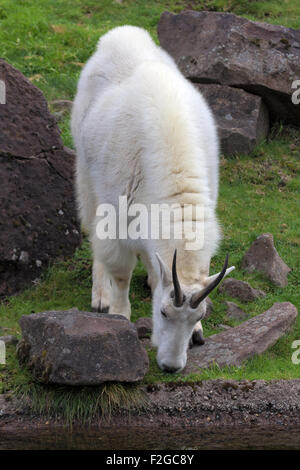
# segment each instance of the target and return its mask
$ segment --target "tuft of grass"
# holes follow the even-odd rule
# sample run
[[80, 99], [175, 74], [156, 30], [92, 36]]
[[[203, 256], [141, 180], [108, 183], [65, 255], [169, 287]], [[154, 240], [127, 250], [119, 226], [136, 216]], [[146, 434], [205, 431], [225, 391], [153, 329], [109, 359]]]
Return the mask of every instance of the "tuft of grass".
[[147, 409], [147, 399], [145, 394], [137, 384], [107, 383], [100, 386], [94, 386], [76, 387], [53, 385], [45, 385], [38, 382], [31, 376], [27, 369], [20, 366], [17, 361], [13, 347], [9, 347], [7, 353], [6, 376], [5, 382], [0, 381], [0, 393], [6, 393], [8, 398], [13, 395], [17, 398], [22, 405], [22, 409], [26, 409], [32, 413], [43, 417], [62, 421], [65, 425], [70, 426], [76, 422], [86, 425], [97, 422], [100, 418], [109, 420], [112, 414], [116, 412], [125, 413], [130, 416], [131, 410]]

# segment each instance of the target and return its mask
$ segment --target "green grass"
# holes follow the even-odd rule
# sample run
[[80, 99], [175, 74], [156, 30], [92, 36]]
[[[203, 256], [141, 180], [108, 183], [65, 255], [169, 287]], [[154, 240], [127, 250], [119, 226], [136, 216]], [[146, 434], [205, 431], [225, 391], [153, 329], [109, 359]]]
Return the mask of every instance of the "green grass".
[[[226, 253], [230, 252], [230, 262], [237, 266], [232, 276], [250, 282], [253, 287], [262, 289], [267, 293], [266, 297], [247, 304], [238, 303], [251, 317], [263, 312], [277, 302], [290, 301], [300, 308], [299, 280], [300, 276], [299, 194], [300, 186], [300, 131], [277, 125], [268, 142], [263, 143], [249, 156], [241, 155], [233, 159], [222, 159], [220, 176], [221, 180], [218, 212], [224, 235], [218, 255], [212, 260], [212, 272], [217, 272], [222, 265]], [[300, 3], [296, 0], [251, 1], [247, 0], [165, 1], [124, 0], [121, 5], [112, 0], [40, 0], [2, 0], [0, 7], [0, 56], [19, 69], [43, 91], [48, 101], [55, 99], [73, 99], [81, 67], [94, 50], [99, 36], [111, 28], [126, 23], [146, 27], [157, 42], [156, 28], [161, 13], [166, 10], [178, 13], [188, 4], [197, 9], [207, 9], [233, 12], [251, 19], [300, 28]], [[0, 306], [0, 333], [20, 335], [19, 318], [29, 313], [56, 309], [67, 309], [75, 306], [82, 310], [90, 310], [91, 274], [91, 255], [87, 240], [84, 241], [72, 259], [51, 265], [39, 283], [20, 294], [3, 301]], [[85, 420], [120, 405], [128, 406], [130, 399], [140, 402], [135, 388], [115, 384], [97, 388], [71, 389], [38, 385], [17, 362], [14, 347], [7, 347], [7, 365], [0, 367], [0, 393], [11, 391], [30, 399], [35, 411], [47, 410], [52, 415], [63, 415], [67, 421], [75, 417]], [[241, 367], [220, 369], [215, 367], [187, 377], [162, 373], [155, 364], [155, 351], [149, 351], [150, 369], [143, 383], [200, 380], [222, 377], [236, 379], [288, 379], [300, 376], [300, 366], [291, 363], [291, 343], [300, 338], [300, 319], [297, 319], [295, 328], [267, 352], [244, 363]], [[280, 255], [292, 269], [287, 288], [278, 288], [259, 274], [242, 272], [241, 265], [242, 256], [256, 237], [264, 232], [271, 232]], [[146, 275], [144, 267], [139, 262], [133, 277], [130, 294], [133, 321], [142, 316], [152, 315], [150, 293], [145, 283]], [[219, 323], [238, 324], [226, 318], [224, 301], [232, 298], [213, 292], [214, 312], [204, 323], [205, 336], [217, 333]], [[65, 145], [72, 147], [68, 115], [59, 123]]]

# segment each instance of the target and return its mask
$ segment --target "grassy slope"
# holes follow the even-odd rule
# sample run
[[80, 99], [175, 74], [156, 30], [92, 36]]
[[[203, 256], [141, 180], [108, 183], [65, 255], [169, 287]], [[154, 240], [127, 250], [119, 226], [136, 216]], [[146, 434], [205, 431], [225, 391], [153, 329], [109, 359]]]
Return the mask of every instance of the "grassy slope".
[[[267, 291], [266, 297], [248, 305], [239, 304], [251, 317], [264, 311], [277, 301], [291, 301], [300, 309], [299, 290], [300, 240], [296, 217], [299, 210], [299, 180], [300, 132], [278, 127], [269, 141], [260, 145], [252, 155], [231, 159], [222, 159], [220, 196], [218, 212], [223, 228], [224, 238], [218, 254], [213, 260], [212, 270], [217, 271], [222, 264], [225, 253], [229, 251], [232, 263], [237, 266], [234, 277], [249, 281], [255, 287]], [[185, 3], [199, 9], [203, 7], [223, 11], [232, 11], [245, 17], [300, 28], [300, 5], [298, 0], [264, 1], [255, 2], [214, 0], [203, 2], [124, 0], [123, 4], [108, 0], [42, 0], [38, 2], [31, 0], [2, 0], [0, 8], [0, 56], [18, 68], [44, 92], [47, 99], [72, 99], [76, 89], [76, 84], [82, 65], [93, 51], [99, 36], [114, 26], [129, 23], [147, 28], [157, 41], [156, 28], [161, 12], [165, 10], [180, 12]], [[52, 309], [65, 309], [75, 306], [81, 309], [89, 309], [91, 282], [91, 259], [88, 245], [85, 240], [72, 260], [57, 263], [46, 272], [43, 279], [38, 285], [15, 297], [8, 299], [0, 305], [0, 324], [5, 332], [20, 335], [18, 319], [24, 314]], [[220, 369], [214, 368], [187, 379], [201, 379], [219, 377], [244, 378], [291, 378], [300, 376], [300, 367], [291, 363], [291, 344], [294, 339], [300, 339], [300, 318], [294, 330], [266, 353], [245, 363], [241, 368]], [[291, 268], [288, 287], [284, 289], [276, 288], [258, 274], [245, 274], [240, 268], [241, 257], [256, 236], [265, 232], [273, 233], [279, 253]], [[133, 320], [151, 313], [150, 293], [145, 286], [145, 270], [139, 263], [134, 275], [130, 293], [133, 310]], [[26, 388], [32, 381], [16, 362], [14, 348], [9, 347], [7, 366], [0, 366], [0, 392], [21, 386]], [[230, 298], [213, 293], [215, 312], [204, 324], [206, 336], [217, 332], [216, 326], [220, 323], [234, 324], [225, 317], [224, 300]], [[154, 353], [150, 352], [151, 368], [144, 382], [179, 380], [183, 377], [160, 373], [156, 365]], [[60, 123], [63, 139], [66, 145], [72, 146], [69, 128], [69, 118]], [[80, 409], [81, 401], [77, 399], [77, 405]]]

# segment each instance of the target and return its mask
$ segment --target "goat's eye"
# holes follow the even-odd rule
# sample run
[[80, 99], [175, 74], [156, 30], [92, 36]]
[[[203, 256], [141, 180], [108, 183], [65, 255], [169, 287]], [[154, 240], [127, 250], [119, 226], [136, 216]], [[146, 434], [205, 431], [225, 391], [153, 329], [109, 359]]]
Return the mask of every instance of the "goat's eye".
[[167, 318], [167, 316], [165, 312], [163, 311], [165, 310], [161, 310], [161, 314], [166, 318]]

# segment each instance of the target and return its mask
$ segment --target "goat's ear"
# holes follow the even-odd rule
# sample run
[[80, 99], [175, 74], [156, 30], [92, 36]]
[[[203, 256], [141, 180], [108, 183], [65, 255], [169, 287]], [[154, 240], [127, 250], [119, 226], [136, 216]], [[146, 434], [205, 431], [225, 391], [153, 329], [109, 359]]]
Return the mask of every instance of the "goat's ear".
[[[215, 274], [206, 278], [204, 282], [204, 287], [205, 287], [215, 280], [219, 275], [221, 273], [216, 273], [218, 274]], [[224, 277], [225, 277], [231, 272], [235, 269], [235, 266], [231, 266], [233, 267], [228, 268], [225, 273]]]
[[168, 267], [157, 252], [155, 254], [159, 263], [160, 269], [160, 273], [163, 286], [164, 287], [166, 287], [172, 284], [172, 277], [170, 269]]

